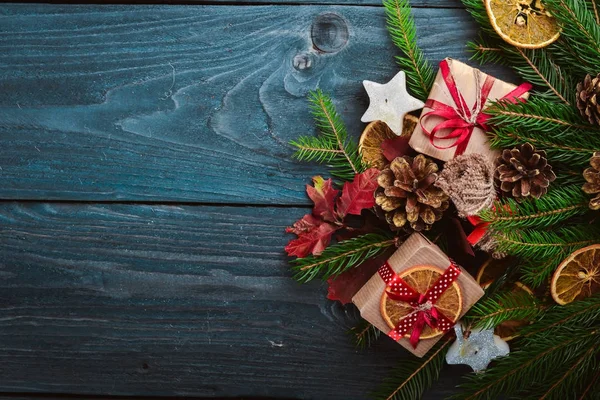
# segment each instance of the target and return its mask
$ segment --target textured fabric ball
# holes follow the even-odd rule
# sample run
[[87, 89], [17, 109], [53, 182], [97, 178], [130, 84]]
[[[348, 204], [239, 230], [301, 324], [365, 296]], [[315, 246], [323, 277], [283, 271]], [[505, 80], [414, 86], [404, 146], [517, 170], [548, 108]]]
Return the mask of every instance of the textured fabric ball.
[[479, 154], [465, 154], [457, 157], [447, 162], [435, 185], [444, 191], [450, 198], [457, 208], [459, 215], [463, 217], [476, 215], [483, 210], [491, 207], [496, 197], [496, 191], [494, 185], [493, 167], [483, 155]]

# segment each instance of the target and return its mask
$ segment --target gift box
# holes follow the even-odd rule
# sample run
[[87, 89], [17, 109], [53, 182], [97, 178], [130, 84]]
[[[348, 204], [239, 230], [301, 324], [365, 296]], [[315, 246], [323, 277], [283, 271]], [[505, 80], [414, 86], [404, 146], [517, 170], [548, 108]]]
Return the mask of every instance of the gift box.
[[420, 120], [411, 137], [409, 144], [416, 151], [444, 161], [449, 160], [461, 154], [478, 153], [483, 155], [493, 162], [500, 153], [490, 148], [487, 135], [489, 115], [484, 113], [485, 106], [490, 102], [502, 99], [512, 102], [523, 101], [528, 98], [531, 85], [527, 83], [517, 86], [504, 82], [456, 60], [448, 58], [442, 61], [433, 86], [421, 115]]
[[362, 287], [352, 300], [359, 309], [362, 317], [420, 358], [424, 356], [447, 331], [485, 294], [473, 277], [452, 261], [434, 244], [419, 233], [415, 233], [406, 240], [370, 280]]

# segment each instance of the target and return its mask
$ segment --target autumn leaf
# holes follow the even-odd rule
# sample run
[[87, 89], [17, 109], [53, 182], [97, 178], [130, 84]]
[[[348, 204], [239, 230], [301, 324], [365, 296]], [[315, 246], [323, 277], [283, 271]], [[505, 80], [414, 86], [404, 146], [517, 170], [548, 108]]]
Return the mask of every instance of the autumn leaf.
[[296, 222], [293, 226], [286, 229], [286, 232], [298, 234], [298, 238], [291, 240], [285, 248], [285, 250], [289, 256], [304, 257], [310, 254], [319, 255], [329, 244], [333, 234], [340, 227], [316, 218], [312, 214], [307, 214], [300, 220]]
[[309, 197], [314, 202], [313, 215], [317, 217], [321, 217], [324, 221], [334, 222], [336, 221], [334, 208], [335, 204], [335, 200], [339, 193], [339, 190], [333, 189], [332, 184], [332, 179], [325, 180], [320, 176], [313, 177], [313, 186], [307, 185], [306, 190]]
[[409, 137], [400, 136], [389, 139], [386, 139], [381, 145], [382, 153], [386, 159], [390, 162], [394, 160], [395, 158], [405, 156], [403, 155], [408, 155], [411, 151], [409, 144]]
[[345, 182], [342, 192], [342, 196], [337, 201], [337, 215], [342, 220], [347, 214], [360, 215], [363, 210], [373, 207], [375, 204], [374, 192], [378, 186], [376, 178], [380, 171], [374, 168], [370, 168], [360, 174], [355, 175], [353, 182]]
[[348, 304], [352, 302], [352, 298], [367, 282], [377, 271], [382, 264], [386, 261], [389, 256], [389, 251], [377, 257], [368, 260], [359, 266], [351, 269], [337, 276], [327, 280], [329, 286], [327, 298], [331, 300], [335, 300], [339, 301], [343, 304]]

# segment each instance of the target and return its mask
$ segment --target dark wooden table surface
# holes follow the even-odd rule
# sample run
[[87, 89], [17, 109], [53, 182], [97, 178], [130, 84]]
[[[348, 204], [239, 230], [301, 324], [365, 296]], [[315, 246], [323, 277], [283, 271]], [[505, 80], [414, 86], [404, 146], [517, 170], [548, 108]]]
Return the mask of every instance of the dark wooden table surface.
[[[295, 284], [286, 264], [284, 228], [310, 209], [303, 186], [324, 168], [292, 161], [289, 140], [314, 131], [304, 96], [317, 86], [332, 94], [353, 136], [364, 128], [359, 118], [368, 104], [361, 80], [388, 81], [397, 71], [379, 0], [255, 0], [251, 2], [197, 0], [178, 5], [84, 4], [2, 4], [0, 13], [0, 397], [78, 398], [119, 396], [262, 397], [282, 399], [365, 399], [396, 364], [410, 355], [386, 338], [365, 352], [356, 350], [344, 332], [358, 320], [357, 310], [327, 300], [325, 283]], [[422, 48], [434, 63], [449, 55], [466, 61], [465, 43], [476, 36], [476, 26], [457, 0], [413, 1]], [[445, 369], [441, 380], [425, 397], [438, 400], [453, 391], [461, 369]]]

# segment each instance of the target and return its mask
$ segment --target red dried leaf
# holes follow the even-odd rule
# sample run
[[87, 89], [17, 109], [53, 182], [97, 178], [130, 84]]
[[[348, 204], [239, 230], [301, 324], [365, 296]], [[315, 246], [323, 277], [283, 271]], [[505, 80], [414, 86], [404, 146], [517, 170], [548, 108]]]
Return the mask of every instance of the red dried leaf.
[[352, 298], [366, 283], [377, 271], [380, 266], [387, 260], [389, 254], [384, 254], [368, 260], [359, 266], [327, 280], [329, 285], [327, 298], [331, 300], [335, 300], [339, 301], [343, 304], [347, 304], [352, 302]]
[[289, 256], [305, 257], [312, 253], [314, 255], [319, 255], [329, 244], [333, 234], [339, 227], [316, 218], [308, 214], [298, 221], [291, 227], [286, 228], [286, 232], [298, 234], [298, 238], [290, 241], [285, 249]]
[[325, 180], [320, 176], [316, 176], [312, 178], [314, 186], [307, 185], [306, 189], [308, 195], [314, 203], [313, 215], [323, 218], [325, 221], [334, 222], [335, 220], [335, 214], [334, 210], [335, 200], [340, 191], [332, 188], [332, 179]]
[[390, 162], [394, 160], [395, 158], [405, 156], [403, 155], [408, 155], [411, 149], [409, 145], [409, 137], [398, 136], [384, 141], [381, 146], [382, 152], [385, 158]]
[[379, 172], [376, 168], [371, 168], [360, 174], [356, 174], [352, 183], [346, 182], [344, 184], [342, 195], [337, 201], [337, 214], [339, 218], [344, 218], [347, 214], [360, 215], [363, 209], [371, 208], [375, 205], [374, 192], [378, 186], [376, 178]]

